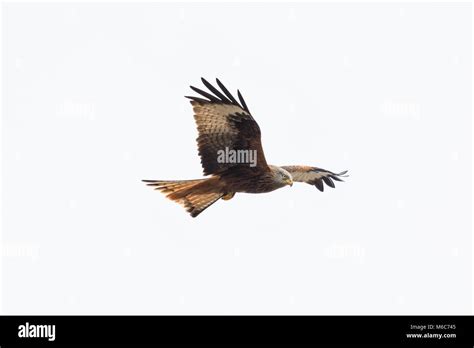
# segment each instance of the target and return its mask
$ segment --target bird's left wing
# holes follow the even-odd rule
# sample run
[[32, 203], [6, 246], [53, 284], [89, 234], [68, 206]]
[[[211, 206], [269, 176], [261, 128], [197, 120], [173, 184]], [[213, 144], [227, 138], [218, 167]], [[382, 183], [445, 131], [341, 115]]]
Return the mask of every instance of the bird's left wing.
[[330, 187], [335, 188], [335, 185], [333, 180], [338, 181], [343, 181], [340, 177], [347, 177], [347, 170], [340, 173], [334, 173], [330, 171], [320, 168], [307, 166], [282, 166], [282, 168], [288, 171], [293, 177], [293, 181], [298, 182], [304, 182], [315, 186], [319, 191], [324, 191], [324, 183]]

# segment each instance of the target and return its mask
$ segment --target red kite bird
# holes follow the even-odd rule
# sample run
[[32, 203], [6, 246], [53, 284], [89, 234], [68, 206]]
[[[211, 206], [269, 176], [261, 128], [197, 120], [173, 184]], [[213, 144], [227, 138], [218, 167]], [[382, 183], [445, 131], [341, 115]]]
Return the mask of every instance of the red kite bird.
[[276, 166], [267, 164], [262, 147], [260, 128], [252, 116], [240, 92], [237, 92], [240, 104], [217, 78], [216, 81], [221, 91], [202, 78], [203, 84], [208, 88], [209, 92], [191, 86], [191, 89], [203, 97], [187, 96], [191, 101], [199, 135], [197, 139], [198, 149], [205, 175], [212, 175], [208, 178], [193, 180], [143, 180], [147, 185], [152, 186], [166, 194], [168, 198], [181, 204], [194, 217], [198, 216], [204, 210], [220, 199], [229, 200], [238, 192], [249, 193], [263, 193], [270, 192], [288, 185], [292, 186], [293, 182], [304, 182], [314, 186], [321, 191], [325, 190], [323, 182], [330, 187], [335, 188], [334, 180], [341, 181], [347, 172], [335, 173], [321, 168], [306, 166]]

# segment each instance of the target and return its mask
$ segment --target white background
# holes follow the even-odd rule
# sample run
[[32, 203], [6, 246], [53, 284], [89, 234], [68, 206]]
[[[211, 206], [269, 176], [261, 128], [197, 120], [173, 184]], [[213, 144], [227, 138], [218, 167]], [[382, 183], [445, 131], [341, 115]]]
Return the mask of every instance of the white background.
[[[472, 129], [471, 124], [471, 4], [120, 4], [5, 4], [3, 8], [2, 212], [3, 314], [468, 314], [471, 310]], [[349, 169], [350, 179], [323, 193], [304, 183], [262, 195], [237, 194], [230, 202], [218, 202], [194, 220], [181, 207], [143, 185], [139, 179], [185, 179], [202, 177], [195, 141], [196, 133], [191, 107], [183, 95], [190, 95], [189, 84], [200, 86], [199, 77], [220, 78], [230, 90], [240, 89], [262, 130], [264, 151], [270, 164], [311, 164], [335, 171]]]

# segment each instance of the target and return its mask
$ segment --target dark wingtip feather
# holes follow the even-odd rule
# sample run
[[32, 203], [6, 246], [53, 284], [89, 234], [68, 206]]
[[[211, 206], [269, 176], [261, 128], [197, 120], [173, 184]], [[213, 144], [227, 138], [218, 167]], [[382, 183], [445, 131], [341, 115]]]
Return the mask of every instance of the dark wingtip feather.
[[245, 100], [244, 100], [242, 95], [238, 89], [237, 91], [238, 97], [244, 110], [250, 113], [250, 112], [245, 102]]
[[322, 181], [320, 180], [316, 180], [314, 181], [314, 185], [319, 191], [323, 192], [324, 190], [324, 186]]
[[216, 82], [221, 89], [224, 93], [229, 99], [233, 104], [240, 107], [239, 103], [237, 101], [234, 97], [227, 89], [223, 84], [218, 78], [216, 78]]
[[345, 181], [341, 179], [336, 175], [330, 175], [330, 178], [337, 181], [342, 182], [343, 182]]
[[203, 78], [201, 78], [202, 83], [216, 96], [222, 101], [220, 102], [231, 104], [231, 100], [230, 100], [225, 96], [209, 82]]
[[218, 102], [216, 103], [223, 102], [215, 96], [211, 94], [193, 86], [190, 86], [191, 89], [197, 93], [203, 96], [213, 102]]
[[185, 98], [191, 99], [191, 103], [193, 101], [203, 103], [210, 103], [210, 101], [199, 97], [191, 96], [185, 96]]
[[323, 180], [329, 187], [334, 188], [335, 188], [335, 184], [334, 183], [331, 179], [330, 177], [324, 177], [322, 178]]

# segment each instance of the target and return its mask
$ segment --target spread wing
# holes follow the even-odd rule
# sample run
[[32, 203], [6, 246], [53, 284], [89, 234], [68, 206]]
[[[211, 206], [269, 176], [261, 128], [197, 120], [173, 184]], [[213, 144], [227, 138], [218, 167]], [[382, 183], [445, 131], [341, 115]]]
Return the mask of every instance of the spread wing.
[[330, 171], [320, 168], [307, 166], [282, 166], [282, 168], [288, 171], [293, 177], [293, 181], [298, 182], [304, 182], [315, 186], [319, 191], [324, 191], [324, 183], [330, 187], [335, 188], [335, 184], [333, 180], [338, 181], [343, 181], [340, 177], [347, 177], [347, 170], [340, 173], [334, 173]]
[[[198, 149], [205, 175], [214, 174], [219, 174], [231, 168], [246, 166], [257, 172], [270, 170], [268, 166], [262, 149], [260, 128], [252, 116], [240, 92], [237, 93], [240, 104], [217, 78], [216, 81], [221, 91], [202, 78], [203, 83], [210, 92], [206, 92], [191, 85], [191, 89], [203, 97], [187, 96], [191, 101], [199, 135], [197, 139]], [[236, 151], [241, 151], [242, 156], [248, 156], [250, 152], [245, 153], [241, 150], [250, 150], [255, 157], [256, 161], [251, 167], [249, 163], [230, 163], [226, 161], [218, 160], [223, 151], [231, 154], [231, 150]]]

